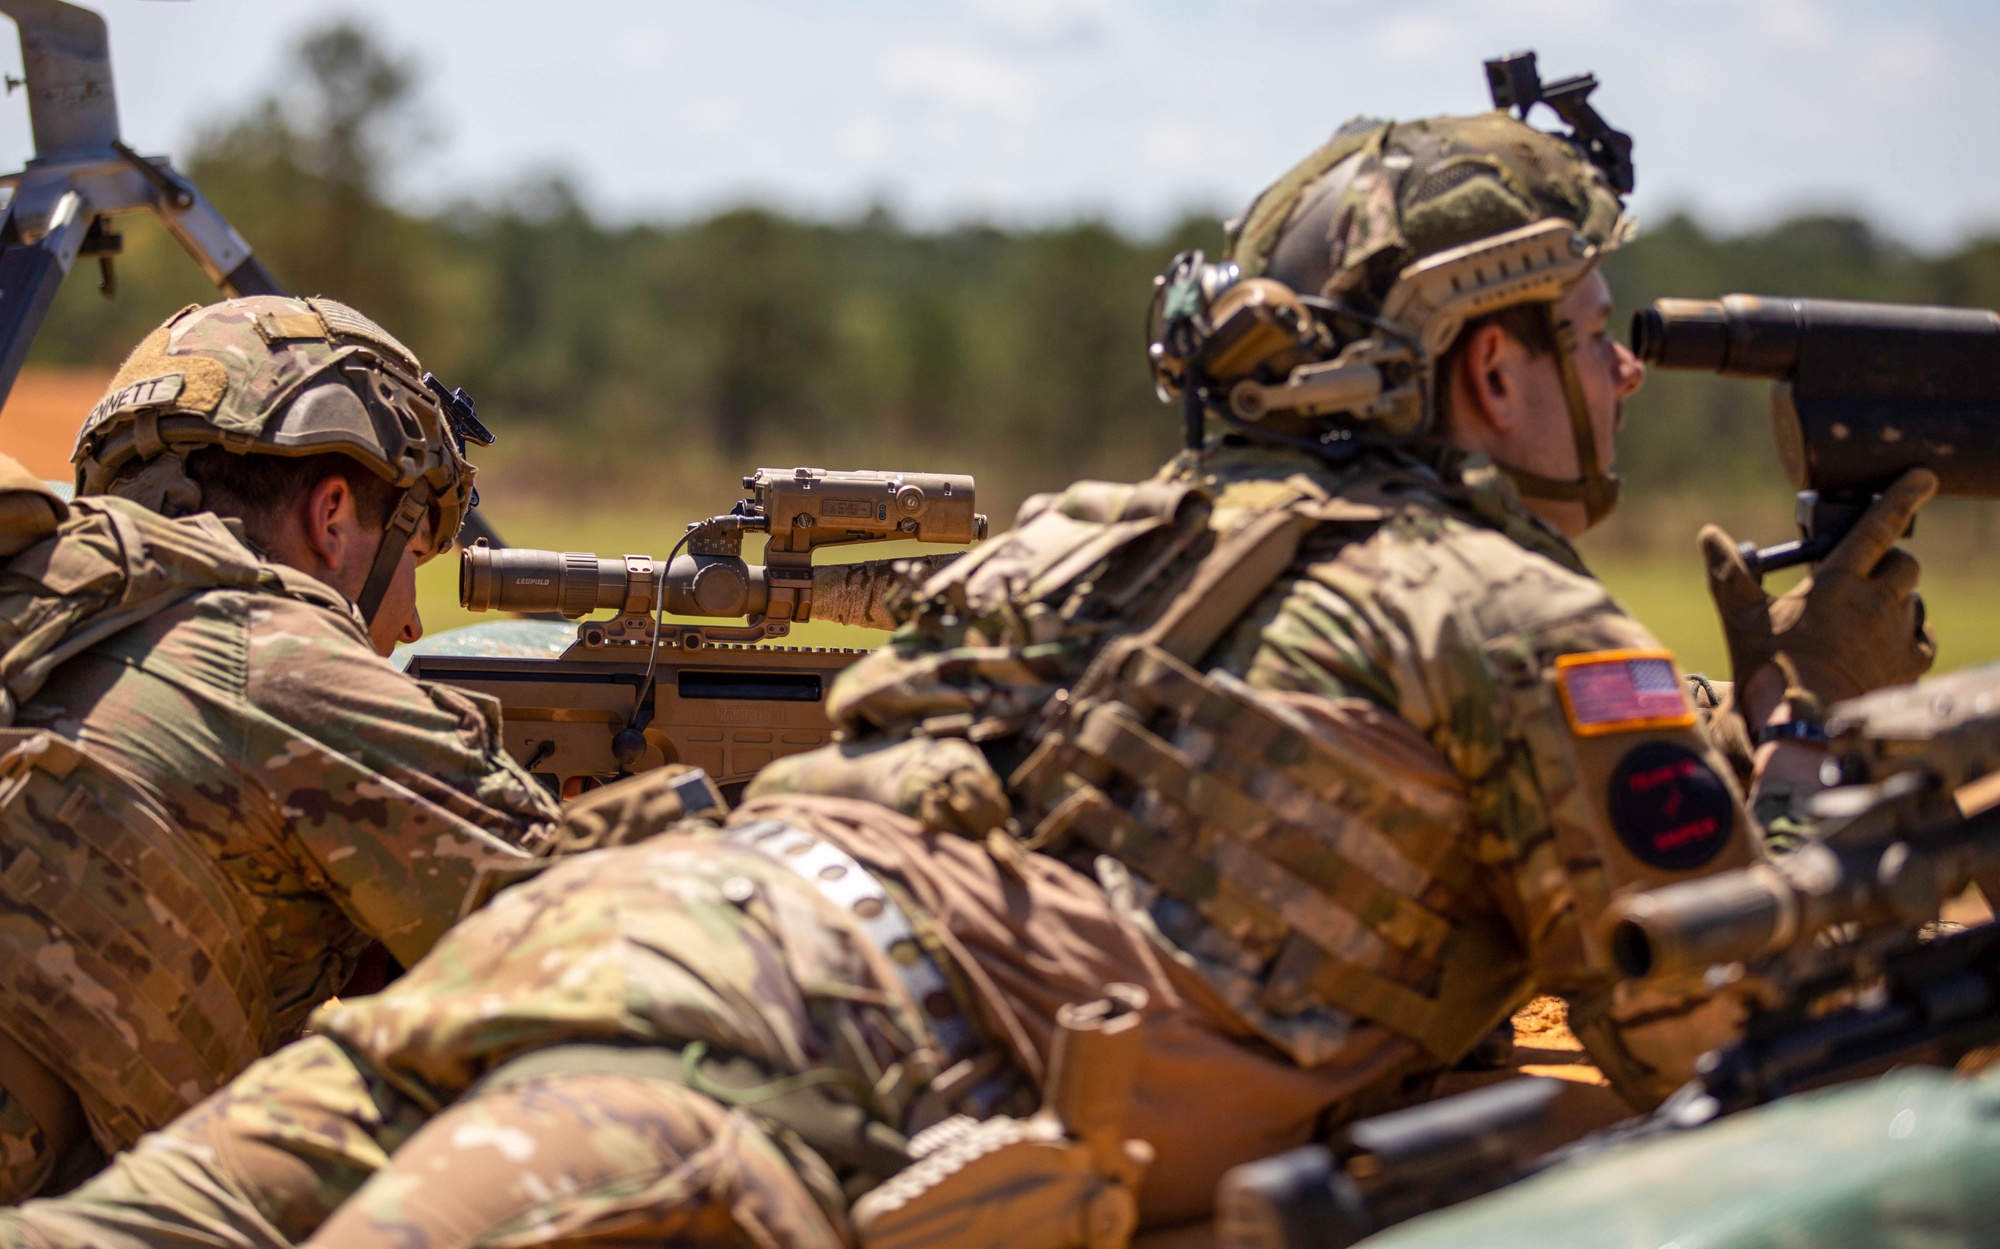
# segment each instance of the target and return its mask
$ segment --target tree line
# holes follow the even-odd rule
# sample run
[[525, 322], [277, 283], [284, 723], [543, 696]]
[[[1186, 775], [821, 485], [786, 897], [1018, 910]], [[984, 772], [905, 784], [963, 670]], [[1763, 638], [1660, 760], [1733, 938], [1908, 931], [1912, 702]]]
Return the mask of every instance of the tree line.
[[[1012, 495], [1086, 475], [1142, 474], [1173, 449], [1178, 417], [1155, 401], [1144, 359], [1142, 321], [1150, 280], [1179, 249], [1221, 246], [1218, 221], [1192, 217], [1153, 237], [1135, 238], [1098, 220], [1038, 228], [910, 229], [879, 208], [853, 221], [810, 221], [748, 206], [696, 220], [614, 226], [595, 219], [568, 184], [553, 177], [428, 213], [397, 207], [384, 190], [420, 125], [416, 71], [353, 25], [335, 24], [303, 40], [286, 97], [265, 97], [199, 135], [186, 166], [287, 287], [350, 300], [405, 340], [436, 374], [474, 393], [489, 424], [558, 450], [566, 472], [688, 455], [737, 466], [778, 459], [972, 470], [1004, 479]], [[1605, 266], [1624, 312], [1659, 295], [1712, 296], [1734, 291], [2000, 306], [2000, 237], [1928, 255], [1851, 216], [1806, 216], [1752, 233], [1721, 236], [1682, 214], [1652, 225]], [[1620, 456], [1631, 490], [1718, 497], [1775, 484], [1761, 385], [1661, 374], [1631, 403]], [[39, 363], [113, 363], [169, 310], [216, 296], [156, 226], [130, 224], [115, 300], [101, 300], [81, 273], [64, 290], [33, 357]]]

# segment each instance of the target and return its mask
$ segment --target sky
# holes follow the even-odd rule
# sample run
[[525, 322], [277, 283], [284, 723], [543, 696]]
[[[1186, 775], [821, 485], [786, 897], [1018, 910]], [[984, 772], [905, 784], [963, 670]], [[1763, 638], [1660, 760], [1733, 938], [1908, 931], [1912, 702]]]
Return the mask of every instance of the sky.
[[[1591, 70], [1603, 83], [1593, 101], [1612, 124], [1634, 135], [1640, 220], [1685, 207], [1724, 229], [1750, 229], [1802, 210], [1857, 211], [1917, 245], [1941, 247], [2000, 223], [2000, 3], [1987, 0], [902, 0], [98, 0], [109, 23], [124, 131], [141, 151], [184, 154], [197, 128], [284, 84], [285, 51], [305, 31], [339, 13], [361, 18], [390, 48], [417, 57], [433, 140], [399, 171], [398, 194], [418, 207], [494, 195], [553, 172], [573, 180], [591, 209], [612, 221], [682, 217], [749, 200], [834, 218], [880, 203], [920, 226], [974, 219], [1023, 224], [1100, 214], [1134, 231], [1150, 231], [1190, 210], [1232, 212], [1352, 115], [1412, 117], [1488, 107], [1480, 61], [1520, 47], [1538, 50], [1545, 79]], [[24, 101], [0, 99], [0, 163], [29, 154]], [[0, 64], [18, 69], [18, 51], [8, 39]]]

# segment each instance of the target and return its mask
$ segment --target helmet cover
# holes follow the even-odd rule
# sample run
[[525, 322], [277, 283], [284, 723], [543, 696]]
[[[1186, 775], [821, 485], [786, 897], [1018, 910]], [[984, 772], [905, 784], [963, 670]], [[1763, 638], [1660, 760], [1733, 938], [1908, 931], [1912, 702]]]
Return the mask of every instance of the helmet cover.
[[342, 453], [405, 492], [426, 483], [432, 527], [425, 558], [441, 553], [454, 541], [473, 495], [473, 473], [452, 420], [428, 385], [413, 353], [370, 318], [332, 299], [256, 296], [182, 309], [149, 334], [130, 354], [80, 430], [73, 456], [78, 494], [117, 494], [171, 516], [201, 510], [200, 487], [184, 472], [184, 455], [203, 446], [219, 446], [234, 453], [292, 456]]

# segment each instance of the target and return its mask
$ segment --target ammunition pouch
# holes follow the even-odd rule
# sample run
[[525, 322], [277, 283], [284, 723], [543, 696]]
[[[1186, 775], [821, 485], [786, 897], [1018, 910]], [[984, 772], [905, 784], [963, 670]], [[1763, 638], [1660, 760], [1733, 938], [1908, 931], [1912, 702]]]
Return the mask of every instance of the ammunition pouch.
[[1202, 675], [1155, 646], [1130, 650], [1104, 698], [1082, 706], [1013, 779], [1025, 802], [1046, 814], [1033, 836], [1042, 843], [1073, 836], [1134, 869], [1157, 891], [1148, 908], [1155, 924], [1264, 1038], [1306, 1067], [1330, 1060], [1356, 1018], [1377, 1022], [1416, 1041], [1440, 1061], [1455, 1061], [1505, 1012], [1518, 987], [1504, 976], [1482, 988], [1443, 958], [1456, 929], [1451, 915], [1475, 868], [1463, 847], [1463, 807], [1392, 787], [1338, 751], [1295, 713], [1222, 672]]
[[1137, 1226], [1135, 1188], [1144, 1163], [1133, 1167], [1129, 1183], [1099, 1171], [1091, 1147], [1070, 1137], [1055, 1115], [1039, 1114], [1027, 1119], [949, 1120], [912, 1145], [923, 1152], [914, 1164], [855, 1202], [852, 1217], [862, 1249], [1122, 1249]]

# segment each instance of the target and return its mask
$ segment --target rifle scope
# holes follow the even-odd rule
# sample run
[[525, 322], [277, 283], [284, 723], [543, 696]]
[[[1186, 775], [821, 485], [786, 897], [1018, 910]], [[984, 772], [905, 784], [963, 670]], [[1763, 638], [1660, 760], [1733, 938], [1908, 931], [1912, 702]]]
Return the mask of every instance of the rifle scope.
[[1773, 380], [1772, 421], [1779, 458], [1795, 489], [1825, 492], [1877, 490], [1911, 467], [1928, 467], [1939, 475], [1942, 494], [2000, 499], [2000, 315], [1990, 310], [1732, 294], [1719, 300], [1661, 299], [1633, 314], [1631, 348], [1649, 365]]
[[[462, 550], [459, 599], [469, 611], [556, 612], [572, 620], [608, 608], [628, 617], [650, 614], [658, 592], [659, 561], [645, 555], [604, 558], [591, 553], [491, 547], [476, 543]], [[663, 610], [670, 615], [725, 618], [763, 615], [771, 603], [770, 570], [730, 556], [681, 555], [668, 568]], [[812, 566], [811, 619], [878, 629], [894, 628], [883, 601], [883, 591], [907, 570], [921, 578], [956, 556], [949, 554]]]
[[[1939, 905], [2000, 866], [2000, 812], [1983, 812], [1938, 832], [1918, 835], [1929, 816], [1910, 814], [1936, 795], [1924, 773], [1904, 772], [1877, 786], [1826, 790], [1814, 800], [1813, 809], [1826, 821], [1845, 809], [1852, 825], [1835, 824], [1819, 838], [1770, 862], [1665, 886], [1618, 901], [1611, 912], [1610, 950], [1621, 971], [1633, 979], [1698, 973], [1707, 967], [1752, 959], [1813, 941], [1821, 933], [1841, 924], [1914, 926], [1936, 916]], [[1919, 804], [1904, 811], [1897, 803]]]
[[1619, 906], [1610, 937], [1612, 957], [1625, 975], [1637, 979], [1698, 973], [1711, 966], [1744, 960], [1780, 948], [1798, 937], [1800, 908], [1796, 892], [1782, 875], [1763, 864], [1694, 881], [1678, 883], [1635, 896]]

